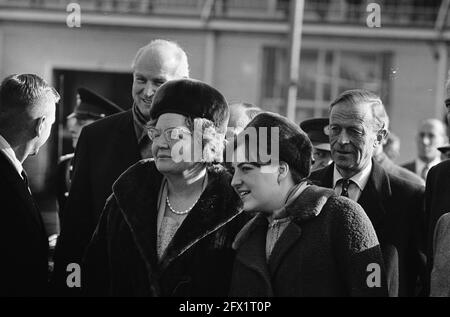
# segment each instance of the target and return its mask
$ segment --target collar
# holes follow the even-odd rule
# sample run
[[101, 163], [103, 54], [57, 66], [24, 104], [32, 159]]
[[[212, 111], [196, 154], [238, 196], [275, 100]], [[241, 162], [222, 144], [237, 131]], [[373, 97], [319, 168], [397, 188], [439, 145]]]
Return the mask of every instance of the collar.
[[[139, 161], [122, 174], [113, 185], [113, 194], [120, 211], [129, 227], [138, 249], [145, 261], [147, 266], [156, 265], [156, 257], [157, 203], [161, 184], [164, 176], [157, 170], [153, 158]], [[185, 252], [204, 238], [217, 231], [242, 213], [241, 202], [237, 194], [230, 185], [231, 177], [222, 166], [208, 166], [207, 185], [196, 205], [189, 213], [175, 234], [165, 252], [158, 267], [163, 271], [176, 258]]]
[[21, 177], [22, 177], [22, 175], [23, 167], [21, 163], [17, 158], [14, 151], [10, 145], [2, 135], [0, 133], [0, 151], [3, 152], [8, 159], [15, 168]]
[[134, 103], [132, 107], [133, 123], [138, 143], [139, 144], [143, 137], [144, 138], [147, 134], [147, 132], [145, 126], [148, 121], [148, 119], [144, 116], [135, 103]]
[[[286, 211], [286, 216], [290, 218], [295, 224], [300, 225], [305, 222], [315, 218], [319, 215], [326, 204], [329, 198], [336, 195], [333, 190], [315, 185], [307, 185], [302, 191], [302, 192], [285, 207]], [[249, 221], [248, 221], [237, 235], [233, 244], [233, 249], [238, 249], [249, 237], [252, 232], [258, 227], [267, 225], [267, 218], [262, 213], [258, 213]]]
[[[370, 160], [368, 165], [362, 170], [355, 175], [350, 178], [359, 188], [362, 192], [363, 191], [369, 179], [372, 168], [372, 160]], [[334, 163], [333, 180], [333, 188], [335, 188], [338, 181], [344, 178], [339, 172], [337, 169], [336, 165]]]
[[415, 165], [416, 171], [416, 173], [420, 174], [425, 166], [427, 165], [429, 169], [434, 166], [440, 163], [441, 161], [442, 160], [438, 157], [429, 163], [428, 164], [423, 161], [419, 158], [418, 157], [415, 161], [416, 167]]
[[283, 219], [287, 221], [288, 219], [287, 215], [286, 214], [286, 208], [294, 202], [302, 193], [309, 185], [307, 181], [304, 181], [300, 183], [296, 185], [295, 185], [291, 188], [286, 196], [285, 205], [280, 209], [275, 211], [269, 216], [267, 218], [270, 224], [274, 222], [283, 222]]

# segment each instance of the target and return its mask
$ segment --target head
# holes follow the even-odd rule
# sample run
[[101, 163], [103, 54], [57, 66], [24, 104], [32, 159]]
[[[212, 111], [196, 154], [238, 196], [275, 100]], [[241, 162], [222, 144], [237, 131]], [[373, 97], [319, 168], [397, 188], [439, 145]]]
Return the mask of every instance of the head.
[[347, 177], [351, 177], [364, 169], [370, 162], [373, 156], [375, 149], [380, 146], [387, 134], [387, 125], [385, 119], [387, 116], [381, 100], [377, 95], [369, 91], [361, 89], [346, 91], [339, 95], [330, 105], [330, 120], [329, 135], [331, 152], [331, 156], [342, 176]]
[[263, 212], [269, 214], [283, 206], [288, 192], [294, 186], [310, 175], [312, 145], [306, 134], [296, 124], [284, 117], [277, 114], [265, 112], [256, 116], [238, 136], [236, 142], [227, 144], [227, 153], [233, 152], [228, 148], [231, 147], [234, 151], [232, 162], [233, 168], [233, 178], [231, 183], [242, 199], [245, 210]]
[[183, 175], [192, 170], [197, 170], [213, 163], [221, 161], [224, 147], [224, 139], [229, 116], [229, 110], [226, 100], [219, 91], [203, 82], [191, 79], [181, 79], [167, 82], [159, 88], [153, 99], [153, 105], [150, 113], [151, 119], [148, 126], [150, 137], [153, 141], [152, 150], [156, 166], [161, 173]]
[[419, 126], [418, 131], [416, 138], [417, 149], [418, 151], [418, 156], [422, 161], [427, 162], [431, 162], [436, 159], [440, 158], [441, 153], [437, 148], [442, 146], [447, 143], [446, 127], [443, 122], [437, 119], [428, 119], [421, 122]]
[[327, 166], [332, 162], [330, 149], [329, 136], [329, 118], [313, 118], [302, 121], [300, 124], [301, 129], [306, 132], [313, 145], [313, 158], [312, 171], [323, 168]]
[[177, 79], [189, 77], [189, 69], [187, 55], [179, 45], [174, 42], [165, 40], [158, 39], [152, 41], [145, 46], [139, 49], [132, 64], [133, 76], [133, 81], [132, 94], [134, 102], [138, 108], [145, 117], [149, 118], [152, 101], [154, 94], [159, 87], [167, 81]]
[[233, 129], [234, 134], [237, 134], [242, 131], [249, 122], [258, 114], [262, 112], [260, 108], [253, 105], [253, 104], [242, 102], [230, 104], [230, 118], [228, 123], [228, 127]]
[[86, 88], [79, 88], [77, 91], [77, 102], [74, 110], [67, 118], [67, 126], [72, 138], [72, 144], [75, 149], [82, 128], [104, 117], [123, 111], [124, 110], [109, 100]]
[[313, 146], [313, 161], [311, 169], [313, 171], [324, 168], [332, 163], [331, 152], [328, 150], [321, 149]]
[[7, 140], [15, 150], [17, 158], [22, 162], [30, 155], [36, 155], [40, 148], [48, 140], [52, 126], [55, 121], [56, 103], [59, 101], [60, 97], [56, 90], [48, 85], [46, 81], [34, 74], [15, 74], [4, 79], [0, 87], [0, 132]]

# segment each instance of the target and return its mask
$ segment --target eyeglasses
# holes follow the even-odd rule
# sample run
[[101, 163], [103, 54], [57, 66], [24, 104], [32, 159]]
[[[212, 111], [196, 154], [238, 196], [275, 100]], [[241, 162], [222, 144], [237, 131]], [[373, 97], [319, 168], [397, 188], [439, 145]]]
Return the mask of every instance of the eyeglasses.
[[164, 135], [165, 141], [169, 143], [174, 143], [172, 142], [182, 140], [184, 139], [188, 136], [192, 135], [191, 131], [184, 127], [173, 127], [163, 130], [152, 127], [148, 127], [150, 128], [147, 128], [147, 133], [151, 141], [154, 141], [162, 135]]

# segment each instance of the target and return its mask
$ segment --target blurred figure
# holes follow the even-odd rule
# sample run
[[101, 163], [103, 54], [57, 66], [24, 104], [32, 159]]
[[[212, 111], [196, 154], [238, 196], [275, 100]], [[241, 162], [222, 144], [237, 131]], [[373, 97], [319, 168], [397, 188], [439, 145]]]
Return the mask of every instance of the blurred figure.
[[228, 127], [232, 129], [234, 134], [240, 133], [251, 120], [258, 114], [262, 112], [260, 108], [252, 104], [243, 102], [235, 103], [229, 105], [230, 111], [230, 118], [228, 123]]
[[428, 119], [421, 122], [416, 139], [418, 156], [415, 161], [403, 164], [403, 167], [415, 173], [425, 180], [427, 176], [429, 169], [437, 164], [441, 161], [441, 153], [437, 148], [447, 143], [446, 128], [443, 122], [437, 119]]
[[394, 161], [399, 157], [400, 153], [400, 140], [398, 136], [396, 135], [391, 131], [389, 131], [389, 133], [382, 147], [383, 151], [391, 161]]
[[64, 219], [55, 252], [55, 269], [53, 277], [53, 285], [59, 295], [79, 295], [79, 290], [74, 288], [69, 289], [66, 284], [67, 273], [66, 268], [69, 263], [81, 263], [81, 259], [85, 249], [90, 240], [106, 201], [112, 192], [112, 186], [116, 179], [129, 167], [141, 159], [151, 157], [151, 141], [148, 136], [145, 126], [150, 118], [150, 112], [154, 93], [165, 81], [189, 77], [189, 69], [187, 56], [183, 49], [175, 42], [164, 40], [154, 40], [139, 49], [132, 64], [133, 78], [132, 94], [133, 98], [133, 105], [130, 110], [110, 116], [84, 127], [80, 135], [74, 159], [74, 169], [69, 196], [64, 209]]
[[[242, 211], [240, 198], [230, 185], [231, 177], [219, 163], [223, 155], [224, 140], [229, 114], [229, 109], [225, 99], [219, 91], [202, 82], [189, 79], [181, 79], [167, 82], [159, 88], [154, 97], [148, 131], [152, 141], [153, 160], [142, 160], [125, 171], [113, 185], [113, 193], [107, 202], [96, 231], [87, 249], [84, 266], [84, 279], [87, 295], [189, 297], [223, 297], [228, 294], [234, 255], [232, 243], [236, 234], [241, 228], [247, 218]], [[196, 148], [201, 155], [196, 161]], [[184, 152], [180, 158], [180, 148]]]
[[328, 118], [313, 118], [301, 122], [300, 125], [301, 129], [306, 132], [313, 145], [313, 163], [311, 167], [311, 172], [325, 167], [332, 163], [331, 155], [328, 132], [329, 120]]
[[[391, 144], [393, 150], [395, 148], [395, 144], [397, 144], [397, 151], [399, 150], [399, 146], [400, 142], [398, 137], [392, 135], [392, 134], [389, 130], [390, 124], [390, 120], [385, 108], [382, 103], [378, 108], [380, 110], [375, 113], [375, 115], [379, 121], [384, 123], [385, 128], [388, 132], [387, 138], [382, 140], [381, 143], [383, 145], [375, 147], [373, 157], [376, 162], [388, 173], [419, 185], [424, 186], [425, 182], [421, 177], [407, 169], [398, 165], [390, 158], [385, 150], [388, 142], [392, 142]], [[396, 155], [395, 153], [390, 155]]]
[[379, 96], [365, 89], [357, 89], [342, 92], [330, 105], [330, 125], [329, 129], [331, 153], [334, 163], [325, 168], [312, 173], [311, 178], [319, 185], [333, 189], [339, 195], [346, 196], [360, 204], [372, 222], [380, 242], [386, 268], [390, 296], [417, 296], [417, 284], [418, 278], [423, 283], [425, 279], [425, 238], [423, 199], [424, 188], [385, 171], [374, 158], [375, 152], [381, 145], [387, 133], [386, 121], [382, 119], [385, 115], [385, 109]]
[[48, 85], [42, 78], [33, 74], [10, 75], [0, 84], [0, 200], [1, 210], [0, 233], [0, 249], [2, 258], [0, 262], [0, 297], [9, 296], [47, 296], [48, 276], [48, 242], [43, 221], [28, 184], [27, 176], [22, 165], [29, 155], [36, 155], [41, 147], [45, 144], [50, 134], [52, 126], [55, 121], [56, 104], [60, 97], [56, 90]]
[[[75, 150], [82, 128], [98, 120], [119, 112], [124, 111], [120, 107], [105, 98], [86, 88], [78, 88], [77, 104], [74, 110], [67, 118], [67, 126], [72, 138], [72, 145]], [[70, 190], [71, 175], [73, 170], [72, 160], [74, 156], [74, 152], [60, 157], [57, 169], [57, 196], [59, 208], [59, 218], [61, 223], [63, 215], [62, 212]]]
[[[387, 288], [384, 270], [380, 269], [380, 287], [370, 287], [367, 282], [368, 277], [367, 266], [376, 264], [383, 269], [383, 260], [377, 237], [371, 222], [358, 204], [348, 199], [338, 196], [331, 190], [312, 185], [307, 180], [310, 170], [312, 145], [305, 133], [293, 122], [282, 116], [271, 113], [262, 113], [252, 120], [238, 139], [237, 146], [231, 145], [237, 152], [238, 161], [233, 162], [234, 172], [231, 184], [242, 198], [244, 211], [256, 214], [239, 233], [233, 245], [237, 252], [231, 284], [231, 297], [308, 297], [387, 296]], [[259, 154], [265, 145], [263, 139], [258, 139], [259, 129], [264, 128], [268, 131], [267, 147], [271, 152], [272, 127], [279, 127], [279, 156], [277, 161], [262, 161]], [[245, 133], [249, 129], [256, 130], [256, 139], [246, 142]]]
[[438, 149], [441, 153], [441, 160], [445, 160], [450, 159], [450, 144], [446, 144], [446, 145], [439, 147], [438, 148]]

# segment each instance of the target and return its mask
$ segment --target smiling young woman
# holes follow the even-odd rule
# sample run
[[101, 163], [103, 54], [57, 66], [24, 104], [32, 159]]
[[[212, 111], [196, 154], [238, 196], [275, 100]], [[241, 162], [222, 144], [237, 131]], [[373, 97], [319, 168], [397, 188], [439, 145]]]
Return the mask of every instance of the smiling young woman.
[[[254, 218], [247, 223], [237, 236], [233, 246], [237, 252], [232, 278], [231, 295], [256, 297], [273, 296], [387, 296], [387, 288], [383, 268], [383, 260], [377, 238], [370, 221], [360, 206], [347, 198], [337, 196], [334, 191], [309, 184], [307, 178], [310, 172], [312, 145], [305, 133], [296, 124], [277, 114], [263, 113], [256, 116], [241, 133], [245, 133], [246, 129], [279, 128], [279, 157], [269, 162], [260, 162], [261, 138], [252, 146], [242, 137], [234, 144], [230, 144], [243, 160], [233, 162], [234, 173], [232, 181], [232, 185], [242, 198], [244, 210], [255, 213]], [[367, 284], [368, 269], [376, 264], [379, 269], [378, 273], [379, 283], [376, 287]], [[270, 138], [275, 136], [269, 133], [267, 141], [268, 152], [271, 152]]]

